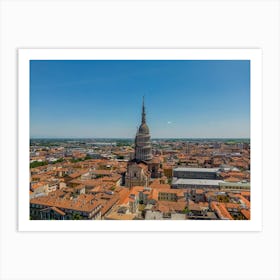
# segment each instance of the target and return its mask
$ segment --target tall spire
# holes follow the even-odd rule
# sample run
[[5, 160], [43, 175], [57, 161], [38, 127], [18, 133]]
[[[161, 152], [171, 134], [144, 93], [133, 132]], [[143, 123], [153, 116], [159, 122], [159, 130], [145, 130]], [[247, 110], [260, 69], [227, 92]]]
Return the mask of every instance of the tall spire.
[[135, 139], [135, 159], [138, 161], [144, 161], [151, 160], [152, 158], [152, 150], [148, 125], [146, 123], [146, 119], [145, 106], [144, 97], [143, 95], [142, 112], [142, 122], [138, 130]]
[[144, 99], [144, 95], [143, 97], [142, 112], [142, 124], [146, 123], [146, 117], [145, 108]]

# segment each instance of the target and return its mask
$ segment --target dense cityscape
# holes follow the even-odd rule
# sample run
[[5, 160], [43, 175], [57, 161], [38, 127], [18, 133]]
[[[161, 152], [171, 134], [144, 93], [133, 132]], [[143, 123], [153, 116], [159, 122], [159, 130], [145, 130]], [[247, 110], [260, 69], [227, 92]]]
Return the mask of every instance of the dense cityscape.
[[149, 128], [146, 121], [145, 103], [143, 99], [141, 124], [137, 131], [135, 139], [30, 139], [30, 219], [51, 220], [184, 220], [190, 219], [201, 220], [250, 220], [250, 139], [151, 139]]

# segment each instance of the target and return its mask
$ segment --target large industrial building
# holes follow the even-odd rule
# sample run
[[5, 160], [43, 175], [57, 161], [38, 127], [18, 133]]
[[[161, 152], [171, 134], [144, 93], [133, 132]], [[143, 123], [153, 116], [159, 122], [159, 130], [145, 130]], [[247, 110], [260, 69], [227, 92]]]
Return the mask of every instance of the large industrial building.
[[215, 188], [215, 189], [219, 188], [219, 183], [222, 183], [223, 181], [219, 179], [218, 173], [219, 169], [220, 168], [194, 168], [178, 167], [173, 170], [173, 173], [172, 188], [180, 189], [191, 188]]
[[226, 182], [220, 179], [219, 172], [221, 171], [220, 168], [192, 168], [181, 167], [173, 169], [172, 189], [193, 189], [197, 188], [208, 189], [215, 189], [237, 191], [241, 191], [250, 190], [250, 183], [246, 182], [240, 182], [234, 183]]
[[218, 174], [217, 174], [220, 169], [218, 168], [192, 168], [182, 167], [178, 167], [173, 170], [173, 177], [177, 178], [192, 179], [214, 179], [214, 180], [218, 179]]
[[202, 179], [187, 179], [177, 178], [173, 178], [172, 184], [172, 188], [177, 189], [184, 189], [189, 188], [193, 189], [194, 188], [198, 188], [202, 189], [205, 188], [209, 189], [210, 188], [217, 189], [219, 188], [219, 184], [224, 182], [221, 180]]

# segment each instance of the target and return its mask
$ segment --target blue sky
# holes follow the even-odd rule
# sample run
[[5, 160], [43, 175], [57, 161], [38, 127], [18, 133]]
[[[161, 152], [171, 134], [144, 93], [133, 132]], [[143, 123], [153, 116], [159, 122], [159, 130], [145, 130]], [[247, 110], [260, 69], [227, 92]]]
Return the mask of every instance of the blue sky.
[[141, 120], [141, 112], [142, 96], [145, 96], [147, 119], [152, 138], [162, 137], [205, 138], [250, 138], [250, 61], [219, 60], [152, 61], [142, 60], [128, 61], [114, 60], [85, 61], [65, 60], [47, 61], [33, 60], [30, 64], [30, 137], [37, 137], [118, 137], [130, 138], [134, 137]]

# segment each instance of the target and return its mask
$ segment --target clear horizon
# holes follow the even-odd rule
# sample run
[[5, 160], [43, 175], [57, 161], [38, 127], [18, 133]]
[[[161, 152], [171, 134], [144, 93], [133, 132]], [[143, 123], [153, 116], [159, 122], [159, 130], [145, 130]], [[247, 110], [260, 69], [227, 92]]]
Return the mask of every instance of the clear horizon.
[[125, 61], [118, 60], [102, 61], [68, 61], [34, 61], [30, 61], [30, 138], [134, 138], [141, 119], [142, 96], [145, 96], [145, 102], [147, 114], [147, 121], [152, 138], [213, 138], [250, 139], [250, 60], [224, 60], [152, 61], [139, 60]]

